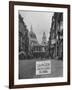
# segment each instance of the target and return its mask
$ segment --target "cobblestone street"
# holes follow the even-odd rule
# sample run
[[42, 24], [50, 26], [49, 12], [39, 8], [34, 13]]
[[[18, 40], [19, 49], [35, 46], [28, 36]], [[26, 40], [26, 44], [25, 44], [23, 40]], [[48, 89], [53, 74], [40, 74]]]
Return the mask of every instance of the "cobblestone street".
[[[62, 77], [63, 76], [63, 61], [62, 60], [51, 60], [51, 74], [46, 74], [46, 75], [36, 75], [36, 61], [42, 61], [42, 60], [38, 60], [38, 59], [37, 60], [20, 60], [20, 62], [19, 62], [20, 64], [19, 64], [19, 79], [29, 79], [29, 78], [46, 78], [46, 77], [48, 78], [48, 77]], [[44, 61], [44, 60], [43, 61]]]

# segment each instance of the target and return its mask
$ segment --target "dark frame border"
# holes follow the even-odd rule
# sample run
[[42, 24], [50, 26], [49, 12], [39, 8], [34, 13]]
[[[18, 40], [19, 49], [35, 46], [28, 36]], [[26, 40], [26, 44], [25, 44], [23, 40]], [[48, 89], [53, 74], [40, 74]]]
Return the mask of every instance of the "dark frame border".
[[[70, 5], [61, 4], [57, 4], [45, 3], [40, 3], [26, 2], [11, 1], [9, 1], [9, 86], [10, 90], [12, 88], [22, 88], [37, 87], [52, 86], [68, 85], [70, 85]], [[67, 63], [68, 66], [67, 71], [68, 69], [67, 77], [68, 75], [67, 80], [67, 82], [63, 82], [53, 83], [49, 83], [35, 84], [30, 84], [22, 85], [24, 84], [20, 85], [14, 85], [14, 7], [15, 5], [19, 5], [32, 6], [47, 7], [52, 7], [63, 8], [67, 8], [68, 10], [68, 14], [67, 18], [68, 22], [68, 29], [67, 27], [68, 31], [66, 32], [68, 32], [67, 36], [68, 35], [67, 41], [68, 47], [67, 46], [68, 51], [67, 56], [68, 54], [68, 63], [67, 61], [68, 65]]]

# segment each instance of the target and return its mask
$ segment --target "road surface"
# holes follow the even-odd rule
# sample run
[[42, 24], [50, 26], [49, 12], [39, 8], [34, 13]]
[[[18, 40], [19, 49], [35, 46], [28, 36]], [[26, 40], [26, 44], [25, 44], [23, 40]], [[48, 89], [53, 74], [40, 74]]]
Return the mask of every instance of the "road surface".
[[63, 75], [63, 61], [61, 60], [50, 60], [51, 62], [51, 74], [41, 75], [36, 75], [36, 61], [43, 61], [41, 60], [20, 60], [19, 63], [19, 79], [23, 79], [36, 78], [43, 78], [56, 77], [62, 77]]

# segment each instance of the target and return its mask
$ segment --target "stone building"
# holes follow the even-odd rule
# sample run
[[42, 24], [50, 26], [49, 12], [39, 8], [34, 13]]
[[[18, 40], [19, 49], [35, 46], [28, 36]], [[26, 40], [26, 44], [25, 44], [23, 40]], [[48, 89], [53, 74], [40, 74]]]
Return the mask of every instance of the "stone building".
[[36, 45], [38, 45], [38, 41], [36, 35], [33, 31], [32, 24], [29, 32], [28, 31], [29, 43], [29, 58], [33, 58], [33, 47]]
[[31, 24], [30, 32], [28, 34], [29, 39], [29, 43], [30, 47], [34, 45], [37, 45], [38, 43], [36, 35], [33, 31], [32, 25]]
[[28, 55], [28, 51], [29, 43], [28, 32], [25, 22], [24, 22], [22, 17], [19, 13], [19, 54], [20, 58], [19, 56], [20, 60], [22, 57], [26, 57]]
[[42, 43], [40, 44], [45, 45], [47, 44], [47, 42], [46, 38], [47, 40], [45, 32], [43, 32]]
[[41, 45], [40, 43], [34, 44], [32, 48], [33, 56], [36, 58], [46, 58], [48, 47], [46, 39], [45, 31], [43, 34], [42, 41]]
[[49, 54], [50, 58], [57, 59], [63, 59], [63, 13], [54, 13], [53, 17], [52, 18], [52, 22], [50, 31], [49, 44]]

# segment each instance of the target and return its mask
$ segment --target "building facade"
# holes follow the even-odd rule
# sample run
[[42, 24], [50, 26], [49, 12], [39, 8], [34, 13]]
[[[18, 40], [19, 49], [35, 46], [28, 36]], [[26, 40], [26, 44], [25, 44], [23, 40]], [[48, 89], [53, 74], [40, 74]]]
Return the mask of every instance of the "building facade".
[[19, 13], [19, 58], [22, 58], [23, 56], [23, 58], [27, 56], [28, 54], [29, 41], [28, 35], [28, 31], [26, 26], [21, 15]]
[[42, 58], [40, 59], [44, 58], [47, 58], [47, 52], [48, 48], [47, 50], [48, 46], [46, 45], [34, 45], [32, 49], [33, 51], [33, 56], [36, 58]]
[[[47, 56], [48, 45], [47, 44], [45, 32], [44, 31], [42, 39], [42, 43], [41, 44], [39, 43], [34, 43], [32, 46], [32, 53], [34, 58], [42, 58], [40, 59], [45, 58], [47, 57], [46, 54]], [[35, 39], [35, 41], [36, 41], [36, 40]]]
[[52, 22], [50, 31], [49, 44], [49, 54], [50, 58], [57, 59], [63, 59], [63, 13], [54, 13], [53, 17], [52, 18]]
[[38, 45], [38, 41], [36, 35], [33, 31], [32, 24], [29, 32], [28, 31], [29, 43], [29, 58], [33, 58], [33, 47], [36, 45]]
[[37, 45], [38, 43], [38, 41], [36, 35], [33, 31], [32, 25], [31, 24], [30, 32], [28, 34], [29, 39], [29, 43], [30, 47], [34, 45]]

